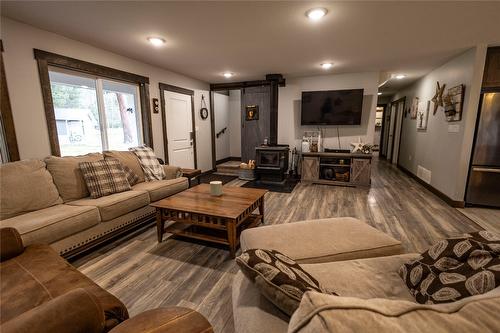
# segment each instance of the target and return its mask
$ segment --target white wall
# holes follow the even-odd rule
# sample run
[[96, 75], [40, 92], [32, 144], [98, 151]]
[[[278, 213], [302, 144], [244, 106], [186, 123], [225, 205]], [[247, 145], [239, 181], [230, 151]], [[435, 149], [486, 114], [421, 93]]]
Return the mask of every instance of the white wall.
[[[464, 201], [465, 186], [477, 113], [481, 82], [486, 52], [486, 46], [479, 46], [465, 52], [432, 71], [407, 88], [394, 95], [393, 100], [406, 96], [406, 107], [408, 107], [414, 97], [419, 97], [421, 103], [419, 107], [426, 108], [428, 102], [434, 95], [437, 81], [449, 88], [461, 84], [465, 85], [464, 109], [461, 122], [447, 122], [442, 107], [433, 116], [433, 104], [431, 103], [426, 131], [416, 131], [416, 121], [408, 116], [403, 119], [401, 143], [398, 163], [416, 175], [419, 165], [431, 171], [431, 185], [452, 199], [458, 201]], [[448, 125], [459, 125], [459, 130], [455, 134], [448, 131]]]
[[230, 149], [230, 157], [241, 157], [241, 90], [231, 90], [229, 97], [229, 127]]
[[[291, 148], [295, 147], [300, 148], [300, 144], [304, 131], [309, 130], [315, 130], [319, 127], [313, 126], [301, 126], [301, 91], [333, 90], [350, 89], [364, 89], [362, 121], [360, 125], [348, 125], [338, 126], [340, 135], [340, 146], [344, 149], [352, 149], [350, 142], [357, 142], [359, 136], [364, 143], [373, 144], [375, 123], [375, 116], [377, 100], [378, 81], [379, 75], [376, 71], [368, 73], [338, 74], [287, 79], [286, 83], [286, 87], [280, 87], [279, 91], [278, 122], [278, 144], [289, 144]], [[337, 131], [337, 126], [322, 126], [324, 137], [324, 148], [338, 148]]]
[[[13, 113], [14, 122], [21, 158], [42, 158], [50, 154], [50, 148], [39, 77], [36, 62], [33, 55], [33, 49], [35, 48], [106, 66], [144, 76], [149, 77], [150, 81], [150, 98], [159, 98], [158, 82], [179, 86], [195, 91], [195, 114], [198, 168], [204, 170], [210, 170], [212, 166], [211, 155], [211, 140], [210, 119], [202, 120], [198, 112], [201, 107], [201, 97], [203, 93], [207, 102], [209, 97], [209, 87], [207, 83], [156, 67], [55, 34], [3, 17], [1, 17], [1, 37], [5, 50], [4, 55], [5, 69]], [[160, 114], [151, 114], [153, 132], [154, 150], [158, 156], [163, 156], [163, 134]]]
[[216, 145], [216, 161], [218, 161], [228, 157], [230, 157], [230, 149], [229, 126], [229, 96], [222, 94], [218, 93], [214, 93], [214, 111], [215, 133], [219, 133], [222, 129], [226, 128], [226, 131], [219, 136], [219, 137], [215, 139]]

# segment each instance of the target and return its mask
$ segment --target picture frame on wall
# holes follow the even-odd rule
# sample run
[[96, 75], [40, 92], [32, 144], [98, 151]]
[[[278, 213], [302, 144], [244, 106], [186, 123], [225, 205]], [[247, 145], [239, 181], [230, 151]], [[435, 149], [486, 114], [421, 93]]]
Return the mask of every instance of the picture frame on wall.
[[430, 101], [427, 101], [427, 106], [424, 111], [424, 109], [422, 109], [418, 110], [417, 117], [417, 130], [421, 131], [425, 131], [427, 129], [428, 117], [430, 109]]
[[444, 98], [445, 102], [444, 103], [444, 110], [447, 123], [448, 122], [461, 121], [465, 89], [465, 86], [462, 84], [455, 86], [448, 89], [447, 94]]
[[247, 105], [245, 108], [246, 121], [258, 120], [259, 118], [259, 106], [257, 105]]
[[413, 119], [417, 119], [417, 114], [419, 110], [419, 97], [414, 97], [412, 101], [410, 112], [410, 118]]

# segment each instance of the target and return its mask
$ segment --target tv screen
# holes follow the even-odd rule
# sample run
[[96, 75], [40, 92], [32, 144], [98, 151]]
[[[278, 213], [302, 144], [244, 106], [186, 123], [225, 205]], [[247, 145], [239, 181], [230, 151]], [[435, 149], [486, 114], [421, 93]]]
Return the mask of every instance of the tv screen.
[[317, 91], [306, 92], [302, 92], [301, 125], [359, 125], [361, 121], [363, 98], [363, 89], [355, 89], [351, 90]]

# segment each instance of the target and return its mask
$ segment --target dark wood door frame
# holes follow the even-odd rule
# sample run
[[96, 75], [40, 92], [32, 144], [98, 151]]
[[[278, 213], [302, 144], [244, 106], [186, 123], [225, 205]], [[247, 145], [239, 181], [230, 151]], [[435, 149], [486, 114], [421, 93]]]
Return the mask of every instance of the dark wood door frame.
[[0, 57], [0, 62], [1, 80], [0, 85], [1, 93], [0, 100], [1, 98], [0, 113], [0, 117], [2, 118], [3, 130], [4, 131], [7, 149], [8, 150], [9, 162], [17, 161], [21, 159], [20, 158], [12, 112], [6, 79], [5, 68], [3, 58], [3, 54], [4, 50], [3, 43], [0, 39], [0, 46], [1, 50]]
[[[399, 113], [397, 107], [398, 104], [402, 102], [403, 104], [402, 112], [401, 117], [401, 126], [399, 130], [399, 135], [398, 150], [398, 154], [396, 163], [399, 167], [400, 149], [402, 138], [402, 131], [404, 118], [404, 114], [406, 105], [406, 96], [403, 97], [391, 103], [392, 105], [392, 103], [396, 104], [396, 117], [398, 117], [399, 117]], [[393, 131], [393, 141], [392, 145], [391, 164], [394, 155], [395, 141], [395, 136], [397, 125], [397, 118], [395, 120], [395, 125]]]
[[377, 104], [377, 107], [381, 107], [383, 108], [382, 115], [382, 120], [381, 133], [379, 143], [379, 155], [380, 157], [384, 157], [386, 156], [382, 153], [383, 151], [383, 142], [385, 126], [385, 119], [387, 107], [387, 104]]
[[278, 107], [279, 87], [283, 87], [286, 86], [286, 81], [281, 74], [266, 74], [266, 80], [244, 81], [240, 82], [222, 83], [210, 84], [210, 109], [211, 121], [212, 143], [212, 165], [213, 169], [216, 169], [216, 147], [215, 149], [216, 142], [215, 133], [214, 106], [215, 108], [214, 102], [213, 93], [218, 91], [241, 90], [251, 87], [270, 86], [271, 93], [270, 94], [270, 131], [269, 142], [273, 145], [277, 144], [278, 118]]
[[[165, 163], [169, 164], [168, 147], [168, 136], [166, 124], [166, 109], [164, 93], [166, 91], [168, 91], [186, 95], [190, 95], [191, 99], [192, 127], [193, 137], [194, 163], [194, 168], [197, 169], [197, 151], [196, 128], [195, 122], [194, 99], [194, 91], [192, 90], [172, 85], [166, 84], [160, 82], [159, 84], [161, 107], [162, 129], [163, 135], [164, 151]], [[211, 115], [212, 115], [212, 107], [211, 109]], [[212, 100], [209, 101], [212, 103]], [[212, 119], [214, 118], [211, 116]]]

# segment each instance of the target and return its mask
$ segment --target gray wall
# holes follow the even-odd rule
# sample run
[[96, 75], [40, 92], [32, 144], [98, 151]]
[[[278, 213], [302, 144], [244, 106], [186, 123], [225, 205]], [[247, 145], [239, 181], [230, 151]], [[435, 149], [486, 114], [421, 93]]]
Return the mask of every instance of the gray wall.
[[[484, 65], [485, 53], [485, 47], [478, 47], [469, 50], [447, 62], [426, 75], [410, 86], [394, 95], [393, 101], [406, 96], [407, 107], [411, 105], [413, 97], [420, 97], [420, 108], [427, 108], [427, 103], [434, 95], [437, 81], [449, 88], [461, 84], [465, 85], [464, 109], [461, 122], [447, 122], [442, 107], [433, 115], [433, 103], [431, 103], [426, 131], [417, 131], [416, 125], [417, 119], [411, 119], [409, 115], [403, 119], [401, 140], [399, 156], [399, 164], [416, 175], [419, 165], [431, 172], [430, 184], [453, 200], [460, 201], [464, 200], [465, 185], [475, 122], [477, 113], [480, 88], [480, 82]], [[458, 132], [452, 132], [449, 125], [458, 125]]]

